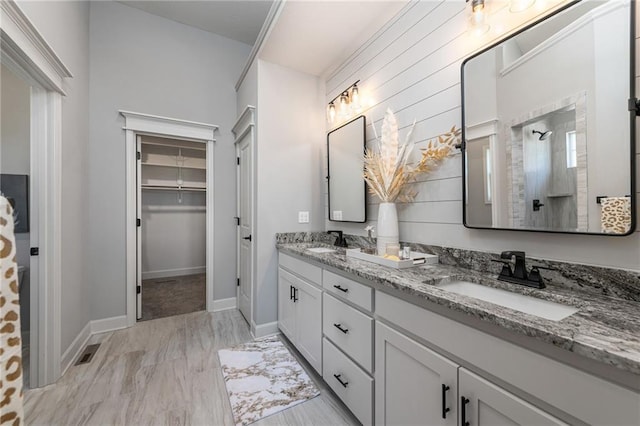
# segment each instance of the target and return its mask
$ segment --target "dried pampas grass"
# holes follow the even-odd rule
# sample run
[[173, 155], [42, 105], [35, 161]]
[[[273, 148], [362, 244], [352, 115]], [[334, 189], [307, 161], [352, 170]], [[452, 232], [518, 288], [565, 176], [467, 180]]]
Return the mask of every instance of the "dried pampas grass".
[[418, 175], [434, 171], [446, 157], [450, 156], [455, 144], [459, 142], [459, 138], [461, 131], [454, 126], [450, 131], [429, 142], [426, 149], [422, 150], [421, 160], [416, 164], [409, 163], [409, 158], [413, 150], [414, 145], [411, 141], [415, 125], [415, 121], [403, 144], [399, 146], [398, 137], [398, 128], [395, 116], [391, 110], [387, 109], [382, 127], [382, 135], [377, 144], [377, 150], [366, 149], [364, 159], [364, 178], [368, 185], [369, 191], [383, 202], [408, 202], [414, 200], [417, 192], [409, 188], [409, 183], [414, 181]]

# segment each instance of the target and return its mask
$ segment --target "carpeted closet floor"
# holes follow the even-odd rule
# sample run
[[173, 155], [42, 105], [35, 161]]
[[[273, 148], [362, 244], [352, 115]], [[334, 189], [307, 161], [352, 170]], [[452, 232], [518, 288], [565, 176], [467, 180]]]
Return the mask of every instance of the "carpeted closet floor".
[[176, 277], [149, 279], [143, 281], [142, 296], [142, 317], [139, 321], [143, 321], [178, 315], [205, 310], [206, 306], [206, 287], [205, 280], [206, 274], [197, 274]]

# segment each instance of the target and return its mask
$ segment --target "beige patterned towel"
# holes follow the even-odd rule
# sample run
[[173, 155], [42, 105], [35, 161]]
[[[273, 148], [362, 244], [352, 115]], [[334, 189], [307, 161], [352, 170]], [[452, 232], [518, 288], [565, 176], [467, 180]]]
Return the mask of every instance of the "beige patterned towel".
[[0, 196], [0, 425], [23, 425], [23, 384], [22, 373], [20, 313], [17, 266], [15, 260], [16, 249], [15, 245], [13, 211], [7, 199]]
[[601, 199], [601, 227], [603, 233], [624, 234], [628, 232], [631, 226], [631, 201], [630, 197], [609, 197]]

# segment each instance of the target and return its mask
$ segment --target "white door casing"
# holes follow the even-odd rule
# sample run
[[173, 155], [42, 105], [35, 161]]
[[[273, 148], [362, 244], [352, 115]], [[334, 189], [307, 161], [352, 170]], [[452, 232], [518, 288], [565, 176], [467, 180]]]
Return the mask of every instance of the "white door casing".
[[16, 3], [12, 0], [0, 1], [0, 50], [2, 63], [31, 85], [31, 104], [30, 117], [31, 139], [31, 180], [35, 193], [30, 195], [30, 201], [38, 208], [31, 213], [36, 227], [31, 230], [31, 244], [38, 243], [39, 256], [32, 256], [31, 265], [31, 328], [31, 387], [39, 387], [55, 382], [64, 368], [61, 364], [61, 243], [62, 239], [61, 220], [62, 203], [61, 193], [62, 98], [65, 94], [63, 88], [65, 79], [71, 78], [72, 74]]
[[136, 153], [137, 157], [136, 166], [136, 247], [136, 261], [138, 266], [136, 269], [136, 319], [142, 319], [142, 266], [141, 268], [142, 260], [142, 205], [142, 169], [141, 164], [142, 140], [142, 136], [137, 135], [136, 140]]
[[214, 294], [213, 282], [214, 276], [214, 191], [213, 187], [214, 169], [214, 134], [218, 126], [209, 124], [120, 110], [119, 112], [125, 119], [126, 163], [126, 305], [127, 326], [133, 326], [136, 321], [137, 302], [136, 285], [138, 269], [137, 254], [137, 186], [136, 178], [137, 174], [137, 135], [157, 136], [206, 143], [207, 161], [206, 179], [207, 183], [206, 197], [206, 311], [212, 311]]
[[253, 293], [254, 245], [256, 240], [255, 229], [254, 177], [255, 153], [254, 145], [255, 139], [254, 107], [247, 106], [237, 121], [232, 130], [235, 136], [237, 163], [237, 181], [236, 185], [237, 205], [237, 266], [238, 288], [237, 292], [238, 308], [254, 330], [253, 311]]

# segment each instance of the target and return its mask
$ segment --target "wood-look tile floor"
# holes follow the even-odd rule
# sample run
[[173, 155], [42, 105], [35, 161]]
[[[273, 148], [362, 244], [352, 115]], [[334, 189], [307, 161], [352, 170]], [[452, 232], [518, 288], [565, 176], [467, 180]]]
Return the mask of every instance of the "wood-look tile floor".
[[142, 291], [142, 317], [139, 321], [144, 321], [189, 313], [199, 311], [204, 311], [206, 308], [206, 274], [195, 274], [183, 276], [151, 279], [143, 280]]
[[[131, 328], [93, 336], [89, 343], [102, 343], [90, 364], [70, 367], [57, 383], [43, 388], [28, 390], [25, 394], [25, 406], [26, 424], [93, 425], [233, 425], [233, 419], [216, 351], [252, 340], [246, 321], [236, 309], [217, 313], [199, 312], [138, 323]], [[321, 396], [259, 421], [254, 425], [338, 425], [357, 424], [357, 421], [297, 353], [292, 351], [321, 390]]]

